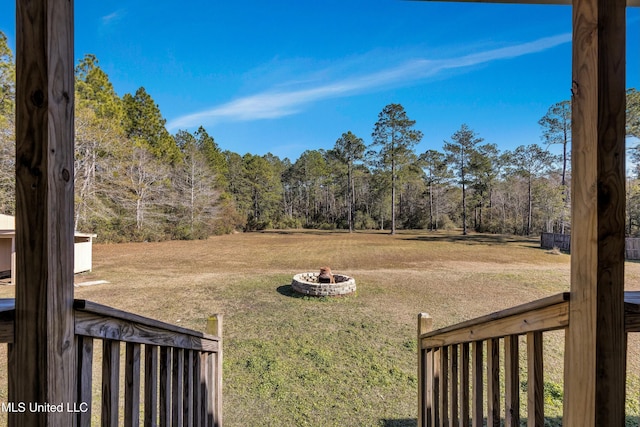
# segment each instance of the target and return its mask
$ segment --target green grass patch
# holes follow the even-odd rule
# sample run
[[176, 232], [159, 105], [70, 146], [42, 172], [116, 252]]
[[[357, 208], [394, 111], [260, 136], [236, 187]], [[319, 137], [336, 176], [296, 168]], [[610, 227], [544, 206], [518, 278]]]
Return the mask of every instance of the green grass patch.
[[[81, 276], [82, 280], [107, 280], [109, 284], [75, 289], [78, 297], [197, 330], [205, 330], [208, 315], [224, 313], [224, 418], [226, 427], [243, 426], [415, 426], [417, 411], [417, 358], [416, 325], [418, 312], [429, 312], [437, 328], [569, 290], [569, 255], [551, 255], [540, 249], [538, 240], [505, 236], [399, 232], [396, 236], [380, 233], [354, 233], [289, 231], [241, 234], [215, 237], [204, 241], [98, 245], [94, 247], [94, 272]], [[294, 274], [316, 270], [327, 264], [335, 271], [356, 278], [357, 294], [338, 298], [315, 298], [296, 294], [289, 285]], [[562, 384], [563, 334], [545, 334], [545, 380], [547, 384], [549, 423], [561, 415], [561, 400], [552, 385]], [[627, 408], [631, 416], [638, 417], [639, 342], [630, 340], [628, 399]], [[640, 263], [627, 263], [627, 289], [640, 289]], [[0, 398], [6, 394], [6, 357], [0, 359]], [[0, 287], [0, 297], [13, 297], [13, 287]], [[99, 377], [94, 380], [99, 394]]]

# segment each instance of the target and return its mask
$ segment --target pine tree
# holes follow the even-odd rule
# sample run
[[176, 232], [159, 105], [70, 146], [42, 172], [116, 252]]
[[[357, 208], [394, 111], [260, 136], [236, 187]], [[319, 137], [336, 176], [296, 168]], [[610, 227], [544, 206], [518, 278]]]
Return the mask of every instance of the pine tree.
[[527, 223], [523, 234], [530, 235], [532, 228], [533, 198], [532, 188], [533, 180], [542, 174], [546, 173], [558, 158], [536, 144], [526, 146], [518, 146], [512, 155], [512, 166], [515, 172], [524, 178], [527, 183], [527, 199], [528, 203], [527, 212]]
[[446, 153], [449, 163], [453, 165], [453, 169], [459, 179], [458, 182], [461, 186], [462, 190], [462, 217], [463, 235], [467, 235], [467, 186], [471, 183], [470, 164], [472, 156], [476, 149], [477, 145], [484, 141], [464, 123], [459, 130], [453, 134], [451, 138], [452, 142], [445, 142], [443, 148]]
[[438, 219], [439, 217], [437, 208], [438, 206], [438, 187], [446, 180], [451, 177], [447, 167], [446, 156], [442, 153], [436, 150], [428, 150], [420, 156], [420, 162], [424, 172], [424, 178], [427, 185], [429, 196], [429, 229], [433, 231], [438, 230]]
[[353, 176], [353, 171], [355, 162], [363, 158], [366, 147], [362, 139], [357, 137], [350, 130], [341, 136], [336, 142], [333, 150], [329, 154], [343, 164], [347, 166], [347, 183], [346, 190], [348, 203], [347, 210], [349, 232], [353, 232], [354, 228], [355, 208], [355, 184]]
[[409, 119], [402, 105], [398, 104], [389, 104], [380, 112], [372, 135], [373, 141], [370, 147], [379, 147], [379, 151], [373, 153], [376, 167], [390, 172], [391, 200], [391, 234], [395, 234], [396, 228], [396, 195], [398, 176], [398, 172], [407, 165], [416, 162], [416, 156], [414, 150], [415, 145], [419, 143], [423, 135], [420, 131], [413, 129], [415, 121]]
[[124, 114], [123, 125], [126, 136], [139, 146], [146, 149], [157, 158], [170, 163], [175, 163], [180, 159], [181, 153], [173, 138], [165, 128], [166, 121], [162, 116], [159, 107], [142, 86], [136, 91], [135, 95], [127, 94], [123, 97]]

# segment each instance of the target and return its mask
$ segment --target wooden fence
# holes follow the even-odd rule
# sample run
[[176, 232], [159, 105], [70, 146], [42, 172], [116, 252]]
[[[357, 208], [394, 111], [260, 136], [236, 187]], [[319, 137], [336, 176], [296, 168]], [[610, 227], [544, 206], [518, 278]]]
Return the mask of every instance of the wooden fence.
[[548, 249], [557, 248], [563, 251], [570, 251], [570, 234], [548, 233], [541, 233], [541, 248]]
[[[566, 234], [550, 233], [541, 233], [541, 248], [548, 249], [557, 248], [563, 251], [570, 252], [570, 235]], [[640, 260], [640, 238], [625, 238], [625, 258], [628, 260]]]

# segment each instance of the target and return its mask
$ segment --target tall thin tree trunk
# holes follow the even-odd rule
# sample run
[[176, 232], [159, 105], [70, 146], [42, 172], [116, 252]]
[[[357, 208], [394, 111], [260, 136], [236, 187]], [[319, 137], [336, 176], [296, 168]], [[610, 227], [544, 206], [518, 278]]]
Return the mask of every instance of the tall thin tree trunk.
[[529, 235], [531, 234], [532, 216], [532, 178], [530, 173], [528, 183], [528, 212], [527, 225], [526, 234]]
[[396, 187], [395, 164], [395, 159], [393, 159], [392, 162], [392, 190], [391, 213], [391, 235], [395, 234], [396, 229], [395, 216], [395, 207]]
[[355, 231], [355, 224], [356, 208], [355, 210], [356, 204], [356, 200], [355, 195], [356, 197], [355, 188], [355, 180], [353, 176], [352, 175], [351, 190], [351, 198], [352, 202], [351, 205], [352, 215], [353, 227]]
[[434, 224], [433, 213], [433, 182], [434, 181], [430, 180], [429, 185], [429, 214], [430, 230], [433, 231], [435, 230]]
[[353, 219], [354, 214], [353, 210], [354, 200], [352, 177], [352, 166], [350, 161], [348, 167], [348, 184], [347, 188], [348, 198], [348, 220], [349, 232], [352, 233], [354, 229], [354, 217]]

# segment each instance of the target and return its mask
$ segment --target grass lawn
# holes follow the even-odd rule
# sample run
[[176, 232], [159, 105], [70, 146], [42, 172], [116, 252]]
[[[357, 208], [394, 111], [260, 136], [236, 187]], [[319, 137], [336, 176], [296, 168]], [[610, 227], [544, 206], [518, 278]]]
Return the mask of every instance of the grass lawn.
[[[416, 348], [416, 324], [418, 312], [429, 312], [437, 328], [569, 289], [569, 254], [555, 255], [539, 248], [539, 240], [489, 235], [460, 236], [456, 234], [401, 232], [394, 236], [377, 232], [357, 233], [300, 231], [272, 232], [225, 235], [203, 241], [94, 245], [94, 272], [77, 277], [79, 281], [106, 280], [108, 284], [76, 288], [75, 296], [197, 330], [204, 330], [208, 314], [224, 313], [224, 422], [228, 426], [414, 426], [417, 412]], [[289, 284], [294, 273], [318, 270], [323, 265], [357, 279], [357, 295], [326, 300], [294, 295]], [[562, 380], [562, 334], [547, 336], [545, 381], [550, 381], [549, 414], [558, 417], [561, 401], [552, 388]], [[626, 263], [627, 289], [640, 289], [640, 263]], [[13, 297], [13, 286], [0, 287], [0, 297]], [[629, 367], [640, 373], [637, 360], [629, 360]], [[628, 409], [637, 416], [637, 397]], [[637, 342], [630, 342], [630, 353], [637, 353]], [[638, 380], [634, 375], [629, 385], [637, 389]], [[0, 390], [0, 400], [6, 401], [6, 388]]]

